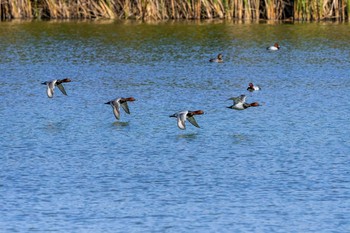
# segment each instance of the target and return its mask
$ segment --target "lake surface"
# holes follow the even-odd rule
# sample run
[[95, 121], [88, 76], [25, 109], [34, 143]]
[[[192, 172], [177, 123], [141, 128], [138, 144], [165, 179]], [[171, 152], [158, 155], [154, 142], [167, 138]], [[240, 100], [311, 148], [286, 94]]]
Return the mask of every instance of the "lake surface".
[[[350, 35], [349, 24], [322, 23], [292, 24], [247, 24], [216, 21], [208, 22], [183, 22], [149, 23], [102, 21], [90, 22], [4, 22], [0, 23], [0, 178], [0, 232], [342, 232], [350, 232], [350, 93]], [[187, 130], [178, 130], [175, 118], [168, 117], [179, 110], [200, 110], [206, 113], [195, 117], [201, 128], [197, 128], [187, 122]], [[129, 103], [130, 116], [121, 110], [121, 121], [115, 120], [111, 106], [103, 103], [120, 96], [137, 98], [135, 102]], [[233, 103], [226, 99], [245, 93], [248, 102], [259, 101], [263, 106], [239, 111], [225, 108]], [[56, 87], [54, 98], [50, 99], [46, 96], [46, 87], [40, 82], [70, 77], [72, 82], [64, 84], [68, 96], [64, 96]], [[249, 82], [260, 85], [263, 90], [251, 93], [246, 90]], [[219, 53], [223, 54], [225, 62], [221, 64], [207, 62]], [[282, 48], [274, 53], [265, 49], [278, 41]]]

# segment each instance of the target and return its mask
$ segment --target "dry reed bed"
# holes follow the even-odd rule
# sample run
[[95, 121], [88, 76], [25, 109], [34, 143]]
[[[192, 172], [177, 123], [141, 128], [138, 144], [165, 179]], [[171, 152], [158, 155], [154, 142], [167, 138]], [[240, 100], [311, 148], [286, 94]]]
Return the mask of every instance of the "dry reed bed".
[[350, 5], [350, 0], [0, 0], [0, 16], [1, 20], [14, 19], [30, 19], [34, 18], [45, 19], [92, 19], [96, 18], [115, 19], [130, 19], [153, 20], [176, 19], [215, 19], [213, 18], [228, 19], [257, 20], [263, 19], [272, 20], [303, 20], [307, 21], [318, 20], [326, 20], [349, 21]]

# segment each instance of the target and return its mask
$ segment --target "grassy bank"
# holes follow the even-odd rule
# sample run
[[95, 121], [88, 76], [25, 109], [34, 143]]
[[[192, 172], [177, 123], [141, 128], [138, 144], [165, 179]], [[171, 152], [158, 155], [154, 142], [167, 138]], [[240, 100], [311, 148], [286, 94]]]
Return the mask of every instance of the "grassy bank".
[[2, 20], [15, 19], [92, 19], [97, 18], [120, 19], [156, 20], [173, 19], [211, 19], [215, 18], [226, 19], [258, 20], [262, 19], [273, 20], [300, 20], [311, 21], [326, 20], [349, 21], [350, 4], [350, 0], [0, 0], [0, 17]]

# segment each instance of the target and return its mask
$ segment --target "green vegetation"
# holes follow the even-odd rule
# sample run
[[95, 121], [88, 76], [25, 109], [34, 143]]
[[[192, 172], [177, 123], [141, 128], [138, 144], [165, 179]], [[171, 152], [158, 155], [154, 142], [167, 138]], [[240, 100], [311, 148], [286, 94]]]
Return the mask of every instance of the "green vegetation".
[[161, 20], [172, 19], [212, 19], [216, 18], [223, 19], [256, 20], [266, 19], [269, 20], [289, 20], [312, 21], [324, 20], [349, 21], [350, 4], [350, 0], [0, 0], [0, 20], [17, 19], [92, 19], [98, 18], [115, 19]]

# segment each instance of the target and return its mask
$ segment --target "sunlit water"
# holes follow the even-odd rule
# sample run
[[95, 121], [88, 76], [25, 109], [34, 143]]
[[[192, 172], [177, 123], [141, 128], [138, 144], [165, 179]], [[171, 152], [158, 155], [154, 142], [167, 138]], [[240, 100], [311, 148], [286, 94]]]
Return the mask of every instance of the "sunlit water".
[[[1, 149], [0, 166], [0, 232], [350, 232], [350, 103], [350, 46], [349, 25], [328, 23], [300, 24], [237, 24], [217, 22], [207, 23], [161, 23], [157, 24], [104, 22], [2, 22], [0, 26], [0, 145]], [[184, 109], [206, 111], [195, 119], [202, 128], [197, 128], [187, 123], [187, 130], [179, 130], [171, 114]], [[103, 103], [120, 96], [132, 96], [138, 100], [129, 104], [130, 116], [121, 111], [121, 121], [115, 121], [111, 107]], [[43, 81], [70, 77], [74, 81], [65, 85], [68, 97], [56, 90], [54, 99], [47, 98]], [[263, 106], [240, 111], [228, 109], [232, 102], [226, 99], [246, 93], [248, 102], [259, 101]], [[207, 61], [219, 53], [223, 53], [225, 62], [221, 64], [212, 64]], [[263, 87], [261, 91], [252, 93], [245, 91], [250, 81]], [[277, 41], [282, 46], [280, 51], [268, 52], [265, 48]]]

